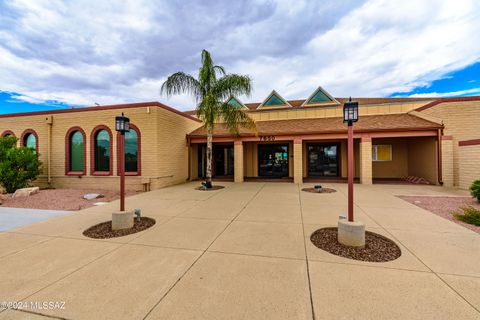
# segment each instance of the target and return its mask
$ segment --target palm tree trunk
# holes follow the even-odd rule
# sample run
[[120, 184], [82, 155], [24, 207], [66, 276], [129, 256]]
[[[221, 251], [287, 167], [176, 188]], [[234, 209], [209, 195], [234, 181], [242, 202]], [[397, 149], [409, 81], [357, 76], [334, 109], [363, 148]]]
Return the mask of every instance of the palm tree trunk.
[[207, 138], [206, 163], [207, 166], [206, 171], [206, 187], [211, 189], [212, 185], [212, 163], [213, 143], [213, 135], [211, 131], [210, 130], [207, 134]]

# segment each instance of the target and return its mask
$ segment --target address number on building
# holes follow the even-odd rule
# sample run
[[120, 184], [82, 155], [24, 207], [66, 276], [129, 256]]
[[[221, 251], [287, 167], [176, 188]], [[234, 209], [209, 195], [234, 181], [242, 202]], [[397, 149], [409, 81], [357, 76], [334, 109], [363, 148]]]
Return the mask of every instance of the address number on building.
[[260, 136], [260, 141], [275, 141], [275, 136]]

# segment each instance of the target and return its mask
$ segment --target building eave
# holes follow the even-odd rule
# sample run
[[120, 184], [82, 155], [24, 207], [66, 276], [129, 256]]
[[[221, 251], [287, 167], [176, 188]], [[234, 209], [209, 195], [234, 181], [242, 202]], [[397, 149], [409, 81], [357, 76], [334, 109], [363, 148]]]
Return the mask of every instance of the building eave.
[[10, 118], [31, 116], [44, 115], [62, 114], [82, 112], [90, 112], [110, 110], [121, 109], [137, 108], [144, 107], [158, 107], [174, 113], [187, 118], [194, 121], [198, 122], [202, 122], [201, 120], [183, 112], [156, 101], [151, 102], [147, 102], [124, 104], [106, 105], [75, 108], [54, 110], [41, 111], [27, 112], [6, 114], [0, 115], [0, 118]]

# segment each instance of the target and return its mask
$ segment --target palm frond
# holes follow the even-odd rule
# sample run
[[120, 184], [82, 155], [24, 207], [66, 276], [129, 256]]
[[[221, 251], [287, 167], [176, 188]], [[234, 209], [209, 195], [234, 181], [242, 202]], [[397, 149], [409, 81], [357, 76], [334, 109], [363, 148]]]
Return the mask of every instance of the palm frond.
[[160, 91], [161, 94], [165, 94], [168, 96], [187, 93], [192, 95], [199, 101], [201, 100], [202, 94], [199, 82], [193, 77], [183, 72], [178, 72], [169, 76], [166, 81], [162, 85]]
[[215, 122], [221, 120], [232, 134], [238, 134], [240, 127], [255, 129], [255, 123], [245, 112], [227, 103], [228, 98], [232, 96], [250, 95], [252, 88], [250, 77], [245, 75], [231, 74], [227, 74], [223, 66], [215, 65], [209, 52], [202, 49], [201, 59], [203, 63], [199, 70], [199, 75], [197, 79], [183, 72], [177, 72], [168, 77], [166, 81], [162, 84], [161, 91], [169, 96], [177, 94], [189, 93], [195, 97], [198, 103], [196, 110], [197, 115], [205, 124], [206, 129], [212, 134]]
[[213, 87], [216, 81], [216, 75], [213, 61], [209, 52], [205, 50], [202, 50], [202, 65], [199, 70], [199, 74], [198, 79], [200, 84], [204, 90], [206, 92], [210, 91], [210, 88]]
[[232, 74], [228, 74], [219, 79], [216, 83], [214, 88], [212, 88], [215, 94], [219, 99], [223, 101], [227, 99], [231, 96], [237, 96], [245, 95], [250, 96], [252, 89], [251, 80], [249, 76], [245, 75]]
[[223, 66], [216, 65], [213, 67], [216, 72], [221, 76], [227, 75], [226, 74], [226, 72]]
[[205, 123], [205, 126], [208, 131], [213, 132], [214, 124], [218, 114], [216, 99], [210, 95], [207, 95], [198, 105], [196, 109], [196, 113], [199, 118]]

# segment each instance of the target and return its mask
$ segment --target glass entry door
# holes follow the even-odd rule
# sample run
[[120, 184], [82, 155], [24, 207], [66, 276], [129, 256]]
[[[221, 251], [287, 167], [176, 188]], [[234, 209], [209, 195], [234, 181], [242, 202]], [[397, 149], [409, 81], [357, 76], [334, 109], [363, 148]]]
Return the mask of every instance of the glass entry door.
[[288, 145], [272, 144], [262, 144], [258, 146], [258, 175], [261, 177], [288, 177], [289, 173], [288, 158]]
[[[212, 162], [212, 175], [215, 177], [229, 177], [233, 176], [234, 172], [234, 150], [233, 145], [229, 144], [230, 145], [213, 145]], [[199, 145], [198, 150], [198, 178], [206, 178], [206, 145]]]
[[339, 143], [332, 144], [320, 143], [312, 143], [307, 145], [308, 155], [308, 176], [315, 176], [319, 177], [323, 176], [328, 177], [332, 177], [339, 176]]
[[233, 145], [219, 145], [213, 147], [213, 161], [214, 165], [213, 168], [214, 171], [213, 176], [234, 176], [234, 152]]

